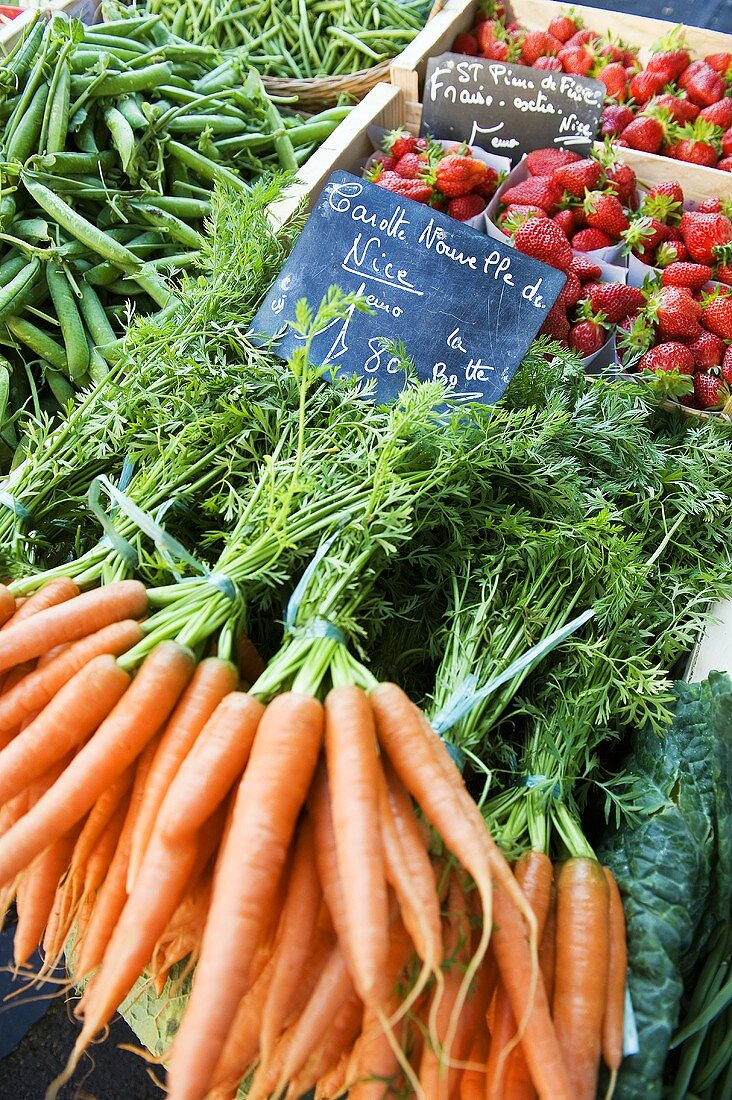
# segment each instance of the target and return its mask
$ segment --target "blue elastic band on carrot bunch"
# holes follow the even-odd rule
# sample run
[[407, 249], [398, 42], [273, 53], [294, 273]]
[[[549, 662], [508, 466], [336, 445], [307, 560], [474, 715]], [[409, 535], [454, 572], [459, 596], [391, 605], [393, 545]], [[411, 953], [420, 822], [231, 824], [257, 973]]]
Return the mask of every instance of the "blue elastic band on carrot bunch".
[[346, 646], [347, 640], [344, 634], [336, 624], [322, 617], [317, 616], [308, 623], [298, 626], [297, 621], [301, 604], [310, 581], [318, 565], [322, 561], [341, 532], [345, 523], [345, 519], [337, 528], [320, 546], [304, 571], [287, 604], [284, 625], [286, 634], [306, 638], [325, 638]]
[[[552, 782], [550, 777], [540, 774], [530, 774], [515, 782], [514, 786], [525, 788], [530, 790], [546, 786]], [[557, 799], [561, 798], [561, 786], [559, 782], [555, 782], [552, 787], [550, 793], [553, 798]]]
[[30, 511], [18, 500], [12, 494], [5, 490], [0, 490], [0, 505], [13, 512], [19, 519], [29, 519], [31, 515]]

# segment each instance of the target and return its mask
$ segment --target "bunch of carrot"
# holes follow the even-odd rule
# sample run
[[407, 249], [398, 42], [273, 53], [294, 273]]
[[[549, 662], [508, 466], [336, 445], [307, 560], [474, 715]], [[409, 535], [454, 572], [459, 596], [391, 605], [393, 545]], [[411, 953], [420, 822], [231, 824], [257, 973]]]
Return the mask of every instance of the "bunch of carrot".
[[[313, 693], [296, 690], [269, 692], [267, 706], [240, 686], [238, 668], [218, 657], [201, 660], [175, 641], [160, 642], [131, 676], [124, 655], [140, 638], [148, 598], [143, 584], [125, 580], [80, 595], [73, 582], [58, 577], [23, 602], [0, 588], [5, 623], [0, 633], [1, 816], [0, 877], [6, 904], [14, 895], [18, 910], [16, 953], [20, 965], [42, 940], [51, 966], [75, 926], [75, 978], [90, 978], [77, 1010], [85, 1022], [66, 1074], [147, 968], [161, 984], [177, 960], [196, 962], [191, 994], [168, 1059], [171, 1097], [233, 1097], [241, 1079], [254, 1070], [250, 1096], [297, 1095], [316, 1084], [320, 1095], [382, 1096], [399, 1076], [416, 1095], [468, 1095], [469, 1082], [503, 1069], [517, 1037], [537, 1095], [554, 1099], [578, 1095], [571, 1079], [580, 1035], [560, 1032], [556, 990], [554, 1027], [537, 957], [543, 915], [496, 847], [448, 752], [420, 711], [396, 685], [369, 683], [365, 689], [334, 660], [324, 703]], [[486, 1009], [499, 1012], [515, 1022], [487, 1049]], [[563, 871], [558, 884], [557, 922], [562, 927]]]

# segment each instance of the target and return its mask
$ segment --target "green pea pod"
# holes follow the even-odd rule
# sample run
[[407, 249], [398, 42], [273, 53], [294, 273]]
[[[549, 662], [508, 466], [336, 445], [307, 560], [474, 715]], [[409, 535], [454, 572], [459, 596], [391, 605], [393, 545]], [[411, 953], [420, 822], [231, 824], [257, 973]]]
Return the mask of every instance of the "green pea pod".
[[75, 295], [61, 264], [49, 263], [46, 270], [47, 283], [60, 325], [66, 351], [69, 377], [74, 380], [87, 372], [89, 364], [89, 353], [84, 325], [77, 306]]
[[147, 127], [148, 121], [141, 108], [141, 98], [138, 94], [134, 93], [130, 95], [120, 98], [116, 105], [117, 109], [123, 116], [132, 128], [143, 129]]
[[49, 84], [43, 83], [38, 88], [25, 114], [22, 119], [14, 130], [5, 150], [5, 160], [24, 163], [28, 158], [37, 145], [42, 126], [44, 113], [49, 92]]
[[45, 143], [42, 147], [48, 153], [55, 153], [65, 149], [69, 121], [70, 101], [71, 74], [69, 65], [64, 60], [54, 94], [50, 111], [47, 132], [45, 136]]
[[173, 74], [173, 67], [168, 63], [160, 63], [151, 65], [141, 69], [124, 73], [111, 73], [96, 87], [95, 92], [97, 96], [112, 97], [136, 91], [155, 90], [160, 84], [170, 80]]
[[16, 211], [16, 202], [12, 195], [7, 194], [0, 197], [0, 228], [4, 228], [15, 215]]
[[203, 238], [198, 232], [172, 213], [165, 211], [155, 205], [142, 202], [133, 202], [131, 205], [132, 209], [141, 214], [142, 218], [172, 239], [194, 249], [201, 249], [204, 244]]
[[62, 372], [51, 368], [47, 364], [44, 374], [45, 379], [59, 406], [64, 407], [74, 399], [76, 391]]
[[25, 268], [28, 262], [27, 256], [18, 252], [12, 251], [0, 265], [0, 288], [4, 287], [21, 271]]
[[87, 330], [100, 354], [104, 356], [105, 346], [116, 342], [117, 336], [108, 319], [100, 300], [93, 287], [85, 280], [81, 280], [79, 287], [81, 295], [79, 303], [81, 313]]
[[0, 320], [8, 322], [10, 315], [19, 312], [30, 297], [40, 272], [41, 263], [38, 257], [34, 256], [0, 291]]
[[6, 318], [7, 328], [17, 340], [32, 351], [38, 356], [50, 363], [57, 370], [68, 373], [68, 365], [64, 348], [54, 340], [48, 334], [26, 319], [16, 316]]
[[197, 152], [171, 139], [168, 146], [170, 153], [203, 179], [213, 181], [226, 181], [231, 186], [240, 191], [248, 193], [250, 188], [237, 174]]
[[131, 180], [137, 179], [138, 172], [131, 172], [131, 166], [134, 160], [136, 148], [136, 140], [134, 132], [130, 124], [121, 112], [112, 106], [105, 110], [104, 117], [115, 147], [119, 155], [124, 170]]
[[10, 392], [10, 382], [12, 369], [8, 361], [4, 356], [0, 356], [0, 424], [4, 430]]
[[106, 151], [102, 153], [90, 153], [57, 151], [33, 159], [31, 167], [36, 170], [64, 176], [91, 175], [100, 169], [105, 170], [110, 168], [115, 164], [116, 158], [112, 151]]

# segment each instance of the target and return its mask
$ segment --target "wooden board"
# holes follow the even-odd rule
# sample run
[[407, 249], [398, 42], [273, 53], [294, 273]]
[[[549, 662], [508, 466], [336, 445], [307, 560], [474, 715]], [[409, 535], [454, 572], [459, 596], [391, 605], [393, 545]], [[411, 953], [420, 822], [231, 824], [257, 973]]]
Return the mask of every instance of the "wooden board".
[[[686, 198], [698, 202], [706, 198], [717, 197], [732, 199], [732, 174], [715, 169], [642, 152], [617, 145], [616, 154], [618, 159], [630, 165], [635, 171], [640, 183], [649, 187], [670, 179], [678, 181], [682, 187]], [[603, 148], [602, 143], [595, 143], [597, 151]]]

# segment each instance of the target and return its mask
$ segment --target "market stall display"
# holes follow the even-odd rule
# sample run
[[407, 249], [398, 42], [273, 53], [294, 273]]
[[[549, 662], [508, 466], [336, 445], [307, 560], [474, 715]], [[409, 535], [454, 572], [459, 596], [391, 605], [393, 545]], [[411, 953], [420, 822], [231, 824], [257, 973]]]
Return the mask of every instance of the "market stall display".
[[[535, 123], [502, 161], [463, 134], [425, 133], [417, 78], [450, 34], [471, 32], [476, 6], [455, 0], [393, 65], [396, 84], [306, 119], [270, 93], [252, 62], [254, 30], [282, 57], [293, 19], [307, 53], [307, 24], [297, 7], [233, 11], [224, 43], [190, 45], [191, 25], [219, 9], [109, 10], [102, 26], [38, 18], [5, 59], [2, 194], [8, 376], [75, 385], [55, 406], [4, 387], [7, 425], [24, 429], [0, 494], [0, 912], [14, 914], [14, 963], [23, 969], [40, 946], [43, 977], [65, 962], [80, 1033], [47, 1098], [55, 1098], [119, 1008], [134, 1028], [173, 1100], [282, 1096], [414, 1097], [570, 1100], [672, 1096], [719, 1100], [729, 1085], [730, 705], [728, 610], [732, 596], [732, 315], [729, 207], [707, 180], [727, 174], [676, 162], [684, 178], [650, 179], [611, 134], [605, 148]], [[405, 28], [395, 5], [380, 4], [348, 35], [387, 43]], [[558, 73], [543, 27], [528, 30], [518, 60]], [[568, 14], [543, 0], [516, 0], [569, 40]], [[641, 27], [640, 65], [623, 56], [634, 76], [654, 71], [652, 43]], [[506, 139], [521, 128], [521, 91], [500, 122]], [[591, 34], [576, 49], [600, 49]]]

